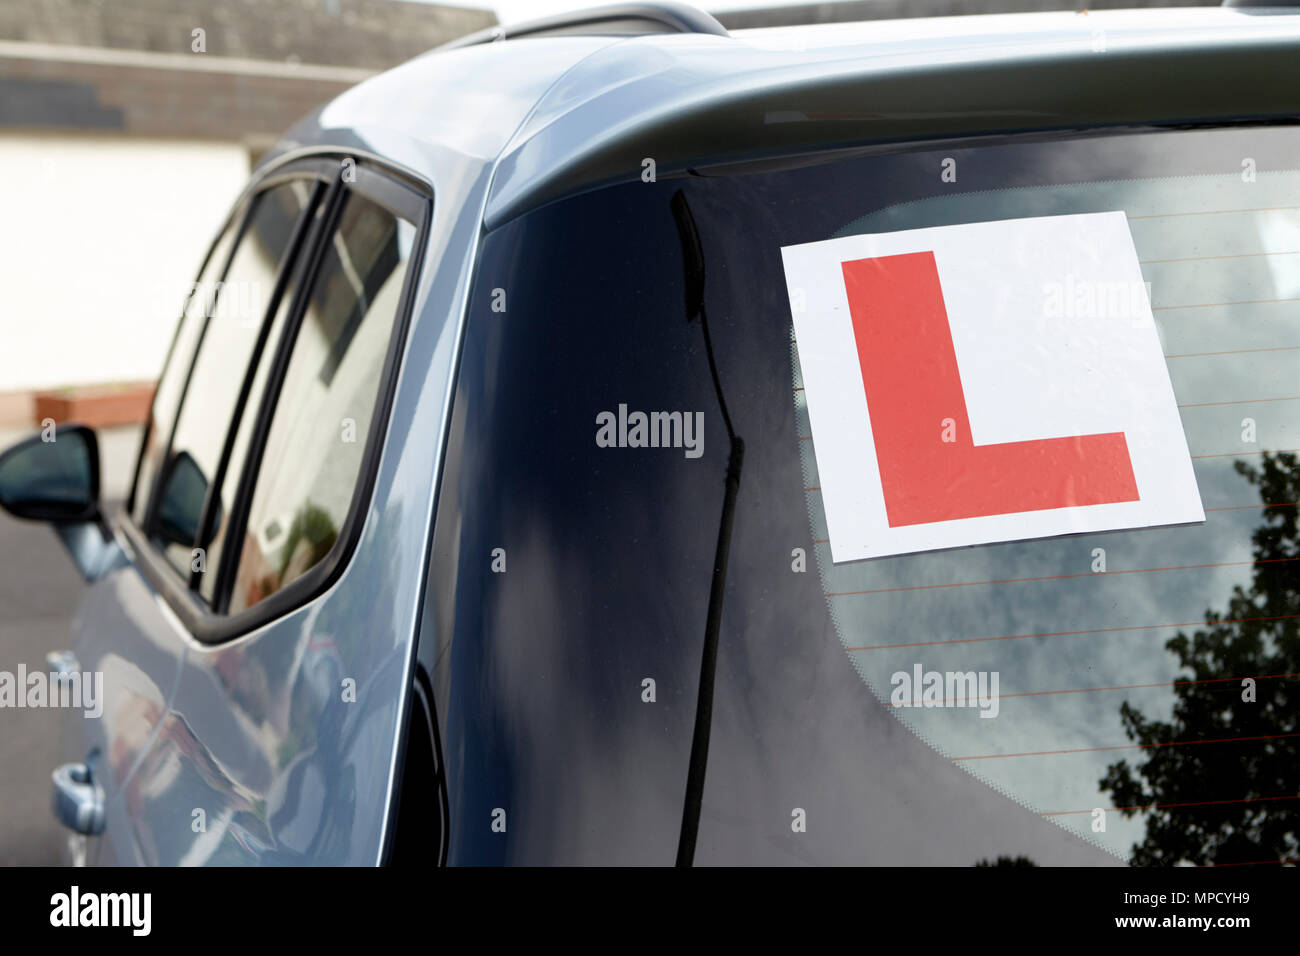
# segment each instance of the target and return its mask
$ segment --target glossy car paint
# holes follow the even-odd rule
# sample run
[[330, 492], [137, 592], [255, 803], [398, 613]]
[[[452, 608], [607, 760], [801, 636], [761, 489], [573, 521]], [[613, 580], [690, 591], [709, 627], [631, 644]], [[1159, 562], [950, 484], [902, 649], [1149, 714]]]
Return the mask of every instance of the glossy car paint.
[[[222, 645], [196, 642], [132, 564], [117, 568], [91, 585], [80, 613], [82, 667], [105, 670], [108, 698], [104, 720], [78, 723], [108, 797], [108, 828], [95, 863], [247, 863], [373, 864], [383, 859], [416, 641], [430, 624], [425, 582], [453, 379], [476, 252], [483, 232], [553, 198], [603, 183], [640, 177], [644, 158], [656, 159], [658, 174], [808, 150], [966, 134], [1286, 114], [1300, 76], [1300, 18], [1209, 9], [1135, 13], [1027, 15], [743, 32], [733, 36], [584, 37], [529, 39], [431, 53], [351, 90], [291, 130], [254, 176], [306, 155], [380, 157], [433, 187], [433, 216], [378, 474], [359, 545], [342, 575], [327, 592], [279, 620]], [[340, 703], [341, 679], [355, 679], [357, 703]], [[1111, 53], [1103, 62], [1091, 48], [1100, 29]], [[340, 653], [339, 635], [359, 635], [350, 654]], [[227, 830], [241, 849], [217, 853]]]

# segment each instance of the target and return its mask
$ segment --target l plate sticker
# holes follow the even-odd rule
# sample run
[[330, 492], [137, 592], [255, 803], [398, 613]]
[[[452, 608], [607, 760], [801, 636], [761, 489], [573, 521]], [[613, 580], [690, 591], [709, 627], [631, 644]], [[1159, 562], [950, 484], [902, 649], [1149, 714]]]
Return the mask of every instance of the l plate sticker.
[[1204, 513], [1174, 393], [1125, 214], [1110, 212], [957, 225], [835, 239], [784, 247], [782, 253], [834, 563], [1002, 541], [1205, 521]]

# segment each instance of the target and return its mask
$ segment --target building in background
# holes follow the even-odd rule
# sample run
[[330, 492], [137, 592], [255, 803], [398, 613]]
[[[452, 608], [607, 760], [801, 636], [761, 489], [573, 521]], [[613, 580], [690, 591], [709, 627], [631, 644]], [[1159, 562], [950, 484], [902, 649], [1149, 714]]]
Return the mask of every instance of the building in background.
[[497, 20], [490, 11], [393, 0], [300, 0], [275, 4], [249, 0], [0, 0], [0, 427], [39, 422], [36, 406], [59, 409], [53, 418], [103, 424], [140, 419], [167, 348], [189, 283], [256, 159], [297, 119], [366, 77]]

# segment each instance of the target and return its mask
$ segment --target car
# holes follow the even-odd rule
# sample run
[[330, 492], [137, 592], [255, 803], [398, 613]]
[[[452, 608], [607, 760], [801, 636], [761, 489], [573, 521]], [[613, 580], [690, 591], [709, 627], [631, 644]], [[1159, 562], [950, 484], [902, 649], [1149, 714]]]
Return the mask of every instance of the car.
[[148, 865], [609, 864], [1163, 865], [1281, 860], [1294, 843], [1298, 438], [1295, 304], [1300, 292], [1300, 11], [1198, 8], [959, 17], [734, 31], [680, 3], [611, 7], [475, 34], [359, 84], [296, 125], [254, 170], [194, 281], [151, 404], [128, 501], [101, 503], [95, 431], [60, 421], [0, 456], [0, 503], [17, 516], [51, 522], [87, 580], [71, 649], [50, 655], [50, 696], [71, 705], [52, 797], [75, 863]]

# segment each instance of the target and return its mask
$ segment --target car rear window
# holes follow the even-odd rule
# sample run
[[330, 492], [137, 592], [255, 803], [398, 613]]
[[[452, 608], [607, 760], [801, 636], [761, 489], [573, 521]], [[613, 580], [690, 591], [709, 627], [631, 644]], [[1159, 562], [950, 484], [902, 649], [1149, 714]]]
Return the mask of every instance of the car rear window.
[[[745, 447], [730, 538], [697, 862], [949, 864], [1026, 860], [1038, 864], [1259, 862], [1297, 856], [1296, 674], [1300, 672], [1300, 469], [1300, 214], [1294, 127], [1131, 132], [881, 151], [772, 168], [628, 182], [550, 204], [501, 227], [485, 239], [470, 307], [435, 539], [433, 605], [439, 618], [433, 664], [453, 816], [507, 812], [506, 836], [456, 834], [449, 862], [671, 862], [678, 839], [731, 441], [717, 390]], [[819, 464], [781, 249], [835, 238], [975, 223], [1111, 212], [1125, 215], [1194, 475], [1205, 521], [987, 543], [834, 563]], [[901, 706], [898, 675], [998, 675], [989, 707]], [[672, 201], [680, 190], [698, 228], [709, 329], [692, 315]], [[998, 364], [968, 340], [957, 362]]]

